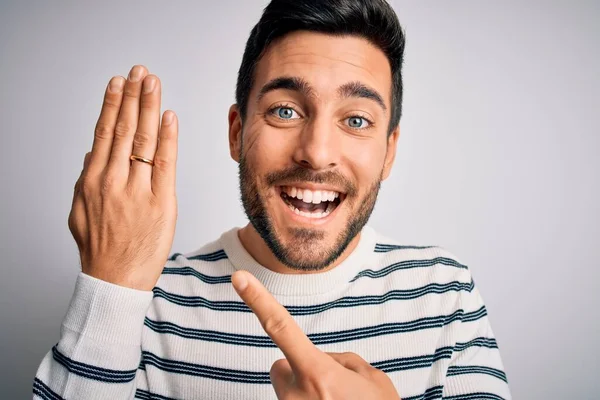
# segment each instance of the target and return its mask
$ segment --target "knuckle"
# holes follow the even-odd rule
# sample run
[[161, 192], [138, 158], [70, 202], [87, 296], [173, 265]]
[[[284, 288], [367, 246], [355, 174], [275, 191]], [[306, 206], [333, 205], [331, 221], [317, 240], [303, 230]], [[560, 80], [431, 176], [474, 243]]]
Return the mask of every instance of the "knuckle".
[[270, 335], [280, 335], [288, 329], [289, 323], [286, 318], [278, 315], [273, 314], [264, 319], [263, 326], [263, 330]]
[[129, 98], [137, 100], [139, 97], [140, 91], [139, 93], [138, 85], [131, 85], [127, 84], [124, 88], [123, 93], [124, 98]]
[[135, 135], [133, 140], [133, 144], [136, 149], [145, 147], [146, 145], [150, 143], [150, 136], [147, 132], [137, 131]]
[[104, 100], [104, 107], [107, 109], [118, 109], [120, 106], [120, 94], [118, 93], [107, 93]]
[[154, 108], [157, 104], [154, 97], [151, 96], [152, 93], [148, 93], [150, 94], [146, 94], [141, 98], [140, 103], [140, 109], [144, 110], [148, 110]]
[[364, 363], [364, 361], [357, 353], [351, 352], [345, 352], [341, 354], [355, 362], [362, 363]]
[[370, 366], [369, 367], [367, 370], [367, 372], [373, 380], [377, 380], [386, 379], [387, 377], [387, 375], [382, 371], [374, 367]]
[[102, 178], [100, 192], [104, 195], [112, 193], [115, 187], [115, 178], [112, 174], [107, 174]]
[[156, 157], [154, 160], [154, 167], [158, 168], [160, 170], [165, 170], [171, 165], [171, 161], [168, 158], [164, 157]]
[[119, 120], [116, 124], [114, 129], [114, 133], [116, 137], [121, 138], [128, 136], [133, 130], [133, 125], [128, 122], [123, 120]]
[[88, 198], [93, 194], [95, 186], [95, 182], [92, 180], [90, 176], [84, 176], [80, 183], [79, 188], [80, 192], [83, 194], [84, 198]]
[[95, 138], [99, 139], [104, 140], [110, 139], [112, 136], [112, 132], [113, 132], [109, 125], [104, 122], [98, 122], [95, 129]]

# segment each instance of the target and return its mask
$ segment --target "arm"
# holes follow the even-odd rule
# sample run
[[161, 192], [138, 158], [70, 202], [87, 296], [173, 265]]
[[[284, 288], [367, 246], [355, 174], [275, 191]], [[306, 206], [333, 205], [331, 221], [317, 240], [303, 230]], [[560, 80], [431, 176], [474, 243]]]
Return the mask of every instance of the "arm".
[[484, 303], [478, 289], [473, 282], [472, 291], [461, 293], [460, 308], [465, 312], [457, 328], [457, 338], [453, 354], [447, 371], [443, 394], [443, 399], [511, 399], [510, 393], [503, 365], [496, 340], [493, 333]]
[[176, 115], [168, 110], [160, 122], [160, 82], [155, 75], [149, 75], [146, 67], [133, 66], [127, 80], [119, 76], [112, 78], [105, 91], [104, 102], [95, 130], [92, 151], [86, 154], [82, 172], [76, 183], [68, 226], [78, 246], [82, 270], [78, 277], [73, 297], [62, 326], [60, 340], [44, 358], [34, 380], [34, 397], [45, 399], [126, 399], [134, 397], [135, 379], [141, 355], [141, 335], [144, 317], [153, 297], [152, 290], [161, 275], [173, 241], [177, 212], [175, 186], [178, 127]]
[[133, 289], [112, 284], [90, 276], [81, 272], [77, 279], [73, 296], [61, 328], [60, 340], [46, 355], [38, 368], [33, 386], [34, 399], [133, 399], [136, 389], [135, 378], [141, 355], [141, 336], [144, 317], [152, 299], [152, 292]]

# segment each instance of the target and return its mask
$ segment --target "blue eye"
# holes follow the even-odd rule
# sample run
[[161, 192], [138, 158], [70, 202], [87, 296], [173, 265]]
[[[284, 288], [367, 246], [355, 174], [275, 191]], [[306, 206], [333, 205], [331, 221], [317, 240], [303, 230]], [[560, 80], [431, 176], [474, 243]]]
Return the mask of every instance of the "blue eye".
[[279, 118], [284, 119], [293, 119], [294, 115], [298, 116], [297, 115], [297, 114], [292, 108], [288, 107], [277, 107], [272, 110], [272, 113], [276, 114]]
[[348, 120], [348, 124], [351, 128], [360, 129], [368, 127], [370, 124], [365, 118], [357, 116], [354, 116], [347, 119]]

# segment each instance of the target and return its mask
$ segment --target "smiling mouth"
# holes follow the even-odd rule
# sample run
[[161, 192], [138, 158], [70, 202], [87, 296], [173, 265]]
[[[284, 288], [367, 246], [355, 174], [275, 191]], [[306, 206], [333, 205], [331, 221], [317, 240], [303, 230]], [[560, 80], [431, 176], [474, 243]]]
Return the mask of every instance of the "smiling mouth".
[[321, 190], [311, 190], [288, 186], [281, 186], [280, 196], [288, 208], [296, 214], [304, 217], [316, 219], [321, 219], [326, 217], [334, 211], [345, 198], [345, 194], [340, 192]]

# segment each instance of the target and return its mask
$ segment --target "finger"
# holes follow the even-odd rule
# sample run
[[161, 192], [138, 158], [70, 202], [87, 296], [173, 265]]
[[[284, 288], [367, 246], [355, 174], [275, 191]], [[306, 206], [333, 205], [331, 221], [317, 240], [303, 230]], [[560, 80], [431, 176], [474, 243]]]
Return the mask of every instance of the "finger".
[[173, 111], [167, 110], [163, 115], [158, 144], [156, 153], [154, 157], [154, 165], [152, 169], [152, 191], [156, 196], [171, 195], [175, 195], [176, 177], [176, 169], [178, 141], [178, 119]]
[[[133, 150], [132, 154], [148, 159], [154, 159], [157, 147], [159, 125], [160, 121], [161, 92], [160, 81], [155, 75], [148, 75], [143, 79], [140, 107], [140, 114], [135, 135], [133, 141]], [[143, 189], [150, 189], [151, 185], [152, 165], [142, 162], [132, 161], [129, 176], [129, 185], [133, 184]]]
[[270, 372], [270, 378], [278, 399], [282, 399], [290, 391], [294, 384], [294, 375], [290, 365], [287, 359], [278, 359], [272, 366]]
[[346, 368], [358, 373], [363, 374], [373, 368], [368, 362], [355, 353], [349, 352], [342, 353], [330, 352], [326, 352], [326, 354], [333, 358], [337, 362]]
[[307, 374], [313, 369], [318, 359], [327, 361], [323, 353], [319, 351], [307, 337], [288, 312], [266, 289], [253, 275], [246, 271], [236, 271], [232, 276], [232, 282], [239, 295], [250, 308], [258, 318], [264, 330], [284, 354], [295, 374]]
[[96, 124], [92, 149], [90, 173], [96, 175], [105, 170], [109, 160], [113, 143], [114, 131], [117, 119], [122, 102], [122, 93], [125, 82], [124, 78], [120, 76], [115, 76], [110, 81], [105, 92], [104, 100], [99, 118]]
[[82, 170], [74, 188], [74, 193], [71, 210], [68, 219], [68, 225], [69, 229], [74, 235], [77, 245], [81, 247], [80, 237], [74, 233], [77, 232], [85, 232], [85, 220], [75, 218], [78, 215], [85, 215], [85, 204], [83, 199], [81, 187], [84, 178], [89, 168], [92, 152], [87, 152], [85, 156]]
[[81, 183], [86, 172], [89, 168], [90, 161], [92, 153], [93, 152], [87, 152], [84, 158], [84, 161], [82, 170], [75, 184], [74, 189], [74, 198], [73, 200], [75, 203], [76, 197], [78, 197], [81, 191]]
[[109, 173], [120, 180], [122, 179], [127, 183], [130, 167], [130, 158], [133, 148], [133, 138], [136, 130], [139, 117], [140, 100], [142, 81], [147, 74], [147, 70], [144, 66], [136, 65], [131, 70], [125, 83], [123, 91], [123, 98], [118, 118], [114, 130], [114, 137], [108, 167]]

